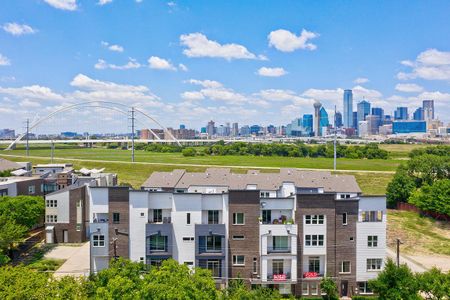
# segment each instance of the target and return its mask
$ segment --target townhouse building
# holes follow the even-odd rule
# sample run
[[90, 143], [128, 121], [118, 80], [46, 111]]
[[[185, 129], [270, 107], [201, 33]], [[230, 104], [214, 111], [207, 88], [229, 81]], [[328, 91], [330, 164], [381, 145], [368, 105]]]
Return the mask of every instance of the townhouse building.
[[230, 279], [241, 278], [249, 285], [261, 285], [279, 289], [281, 293], [309, 297], [321, 295], [320, 281], [325, 275], [335, 279], [341, 296], [370, 293], [367, 284], [368, 279], [375, 278], [385, 264], [386, 238], [386, 206], [384, 197], [366, 196], [362, 195], [354, 177], [346, 175], [333, 175], [328, 172], [281, 169], [279, 173], [261, 173], [257, 171], [250, 171], [244, 174], [233, 173], [228, 169], [216, 169], [212, 168], [203, 173], [191, 173], [180, 169], [169, 172], [154, 172], [142, 186], [141, 191], [120, 187], [87, 187], [89, 202], [89, 225], [87, 229], [91, 244], [91, 271], [96, 272], [107, 267], [112, 258], [120, 256], [152, 266], [159, 266], [164, 259], [172, 258], [191, 267], [200, 267], [210, 269], [219, 286], [225, 286]]

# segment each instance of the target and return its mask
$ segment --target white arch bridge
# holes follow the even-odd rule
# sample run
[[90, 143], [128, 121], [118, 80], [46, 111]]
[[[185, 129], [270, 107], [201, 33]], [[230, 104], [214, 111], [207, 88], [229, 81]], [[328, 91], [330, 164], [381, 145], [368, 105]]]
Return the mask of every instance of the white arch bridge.
[[[132, 161], [134, 161], [135, 128], [135, 122], [139, 120], [135, 117], [140, 114], [146, 121], [150, 121], [155, 124], [164, 131], [165, 135], [169, 137], [169, 139], [162, 140], [151, 128], [151, 126], [148, 126], [150, 133], [154, 136], [155, 140], [161, 142], [181, 144], [168, 129], [153, 117], [141, 109], [119, 103], [108, 101], [92, 101], [82, 102], [65, 106], [54, 111], [43, 117], [36, 120], [31, 123], [27, 122], [27, 130], [21, 134], [13, 141], [9, 145], [5, 150], [10, 150], [14, 148], [17, 143], [26, 143], [27, 147], [27, 153], [28, 155], [29, 143], [88, 143], [92, 144], [102, 142], [131, 142], [132, 156]], [[70, 140], [29, 140], [29, 135], [30, 131], [45, 122], [50, 120], [54, 117], [69, 111], [81, 108], [100, 108], [114, 111], [126, 115], [131, 120], [131, 139], [110, 139], [106, 140], [102, 139]], [[25, 138], [25, 141], [21, 141]], [[2, 141], [3, 144], [6, 141]]]

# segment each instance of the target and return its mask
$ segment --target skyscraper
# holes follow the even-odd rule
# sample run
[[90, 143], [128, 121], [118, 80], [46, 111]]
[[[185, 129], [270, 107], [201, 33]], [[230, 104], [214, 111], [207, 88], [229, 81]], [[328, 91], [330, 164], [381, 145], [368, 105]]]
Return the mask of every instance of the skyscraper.
[[308, 135], [312, 135], [311, 134], [313, 130], [313, 115], [311, 114], [304, 114], [303, 117], [303, 127], [305, 131]]
[[423, 100], [423, 107], [424, 120], [432, 120], [435, 118], [434, 113], [434, 100]]
[[424, 120], [424, 109], [421, 107], [420, 107], [416, 109], [413, 114], [413, 120]]
[[232, 136], [238, 136], [239, 134], [239, 130], [238, 123], [236, 122], [232, 124], [232, 128], [231, 132]]
[[370, 106], [371, 106], [369, 102], [365, 100], [363, 100], [357, 104], [357, 118], [358, 122], [363, 121], [365, 120], [366, 116], [370, 114]]
[[408, 120], [408, 108], [406, 107], [397, 107], [397, 108], [394, 113], [394, 119], [397, 120]]
[[342, 114], [340, 112], [336, 112], [335, 117], [335, 122], [336, 122], [335, 126], [338, 128], [342, 127], [343, 125]]
[[319, 103], [318, 101], [313, 104], [315, 113], [314, 114], [314, 134], [315, 136], [319, 136], [320, 134], [320, 111], [322, 106], [320, 102]]
[[378, 118], [378, 122], [379, 122], [377, 126], [379, 127], [380, 126], [383, 124], [384, 116], [384, 110], [381, 108], [377, 107], [373, 107], [371, 111], [371, 114], [380, 117]]
[[358, 128], [358, 124], [357, 111], [355, 111], [352, 113], [353, 119], [353, 125], [351, 127], [355, 129]]
[[208, 136], [211, 137], [215, 134], [215, 122], [211, 120], [211, 121], [208, 122], [206, 129]]
[[329, 125], [329, 119], [328, 114], [323, 106], [322, 106], [319, 113], [320, 115], [319, 133], [319, 135], [321, 135], [323, 134], [322, 129], [324, 127], [328, 127]]
[[352, 90], [346, 90], [344, 91], [343, 102], [343, 108], [344, 116], [343, 114], [344, 122], [344, 126], [345, 128], [349, 128], [353, 127], [353, 97]]

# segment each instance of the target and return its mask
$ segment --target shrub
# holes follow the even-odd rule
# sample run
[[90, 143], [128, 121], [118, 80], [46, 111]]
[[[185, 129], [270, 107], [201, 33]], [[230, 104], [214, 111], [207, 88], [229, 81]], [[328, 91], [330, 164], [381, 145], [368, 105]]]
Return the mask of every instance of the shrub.
[[183, 156], [187, 157], [191, 157], [196, 155], [196, 150], [193, 148], [186, 148], [182, 150], [182, 152]]

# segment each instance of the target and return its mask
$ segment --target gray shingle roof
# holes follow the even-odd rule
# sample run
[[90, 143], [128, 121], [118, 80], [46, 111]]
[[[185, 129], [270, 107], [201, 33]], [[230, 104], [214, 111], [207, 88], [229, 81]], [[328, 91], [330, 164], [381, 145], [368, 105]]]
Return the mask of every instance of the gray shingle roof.
[[23, 168], [21, 165], [15, 162], [10, 161], [2, 158], [0, 158], [0, 171], [13, 170], [15, 170]]

